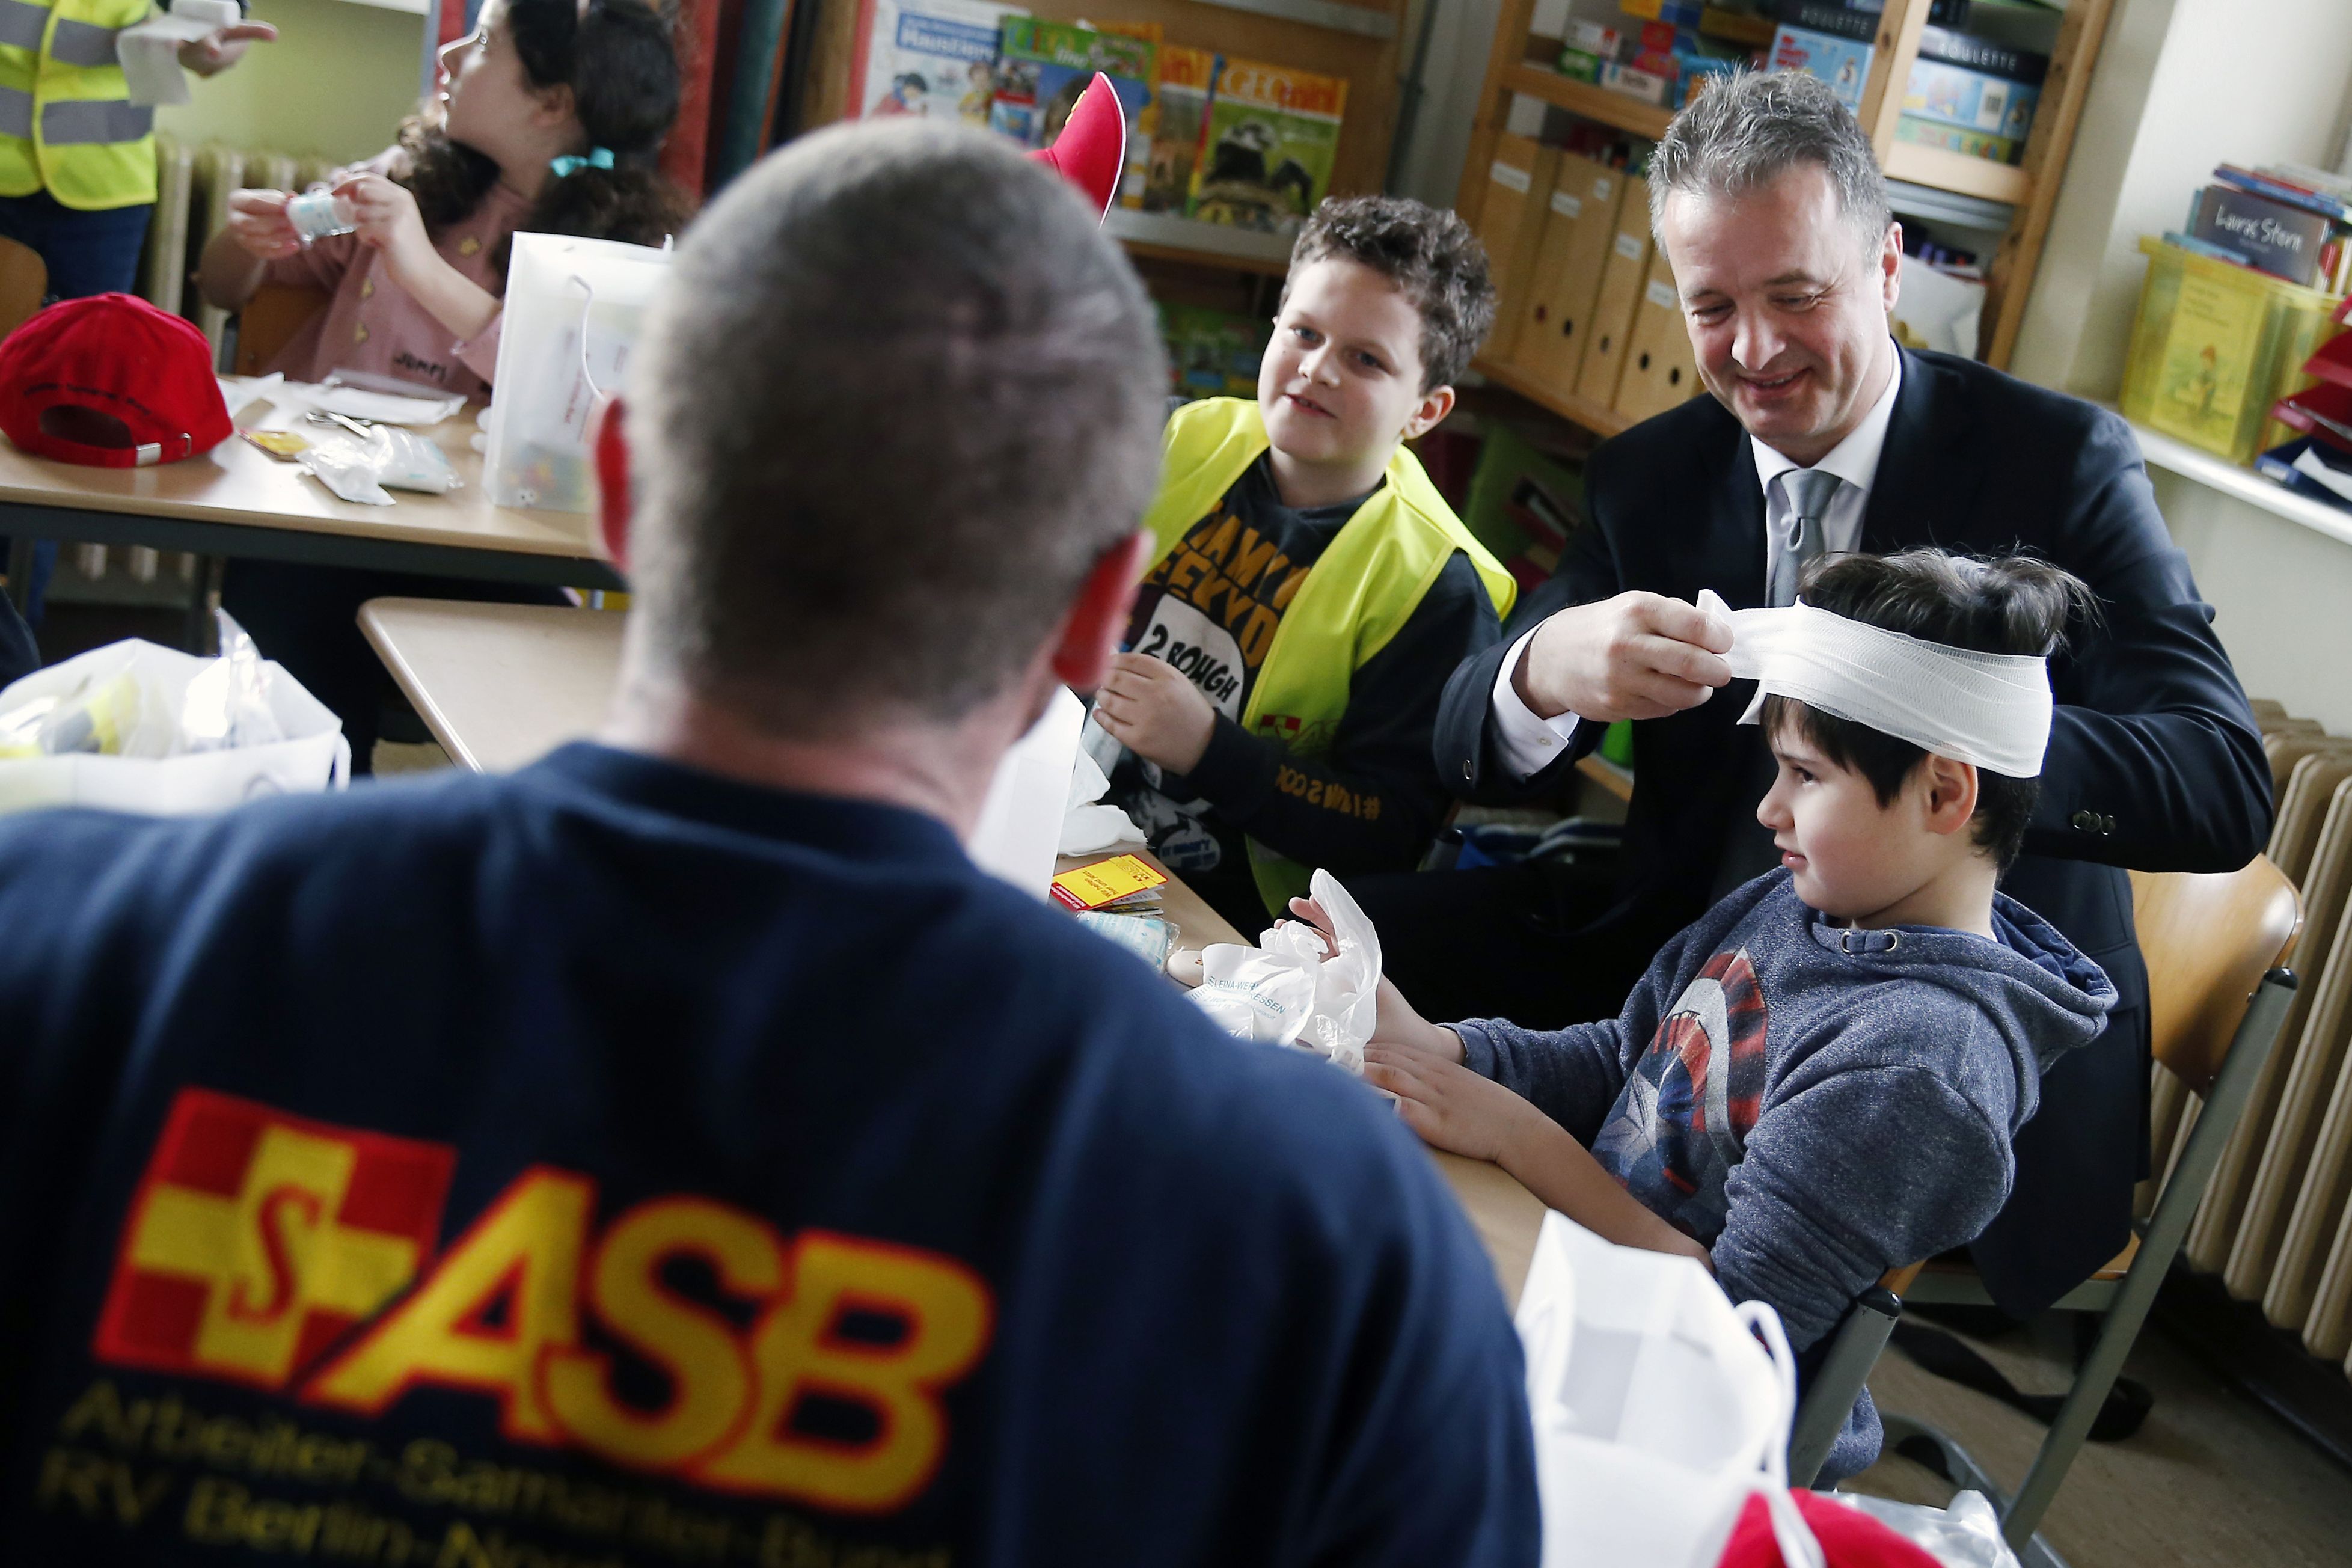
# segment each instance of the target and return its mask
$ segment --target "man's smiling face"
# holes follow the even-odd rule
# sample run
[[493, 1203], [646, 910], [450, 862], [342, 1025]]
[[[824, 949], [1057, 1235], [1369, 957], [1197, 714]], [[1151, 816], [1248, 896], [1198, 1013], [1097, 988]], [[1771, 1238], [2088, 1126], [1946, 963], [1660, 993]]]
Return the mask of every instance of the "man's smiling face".
[[1896, 297], [1901, 250], [1899, 224], [1874, 239], [1864, 236], [1843, 209], [1828, 173], [1817, 163], [1801, 162], [1761, 188], [1730, 195], [1676, 189], [1666, 199], [1659, 226], [1704, 383], [1752, 436], [1802, 465], [1813, 464], [1857, 425], [1882, 393], [1894, 368], [1887, 318]]

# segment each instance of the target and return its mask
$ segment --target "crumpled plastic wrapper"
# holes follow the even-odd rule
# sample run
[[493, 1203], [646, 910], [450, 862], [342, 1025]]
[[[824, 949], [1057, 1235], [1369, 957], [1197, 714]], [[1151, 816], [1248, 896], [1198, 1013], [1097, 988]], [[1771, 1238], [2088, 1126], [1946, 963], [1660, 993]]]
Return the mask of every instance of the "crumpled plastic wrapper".
[[1110, 784], [1104, 767], [1096, 755], [1092, 737], [1104, 733], [1089, 716], [1076, 759], [1057, 853], [1064, 856], [1090, 855], [1107, 851], [1120, 844], [1144, 844], [1145, 836], [1118, 806], [1097, 804]]
[[1219, 942], [1202, 950], [1202, 982], [1191, 994], [1221, 1027], [1237, 1037], [1312, 1049], [1359, 1078], [1364, 1070], [1364, 1050], [1377, 1020], [1377, 990], [1381, 973], [1380, 943], [1371, 923], [1336, 879], [1319, 868], [1311, 878], [1310, 895], [1332, 920], [1339, 951], [1328, 956], [1322, 935], [1302, 921], [1288, 921], [1265, 931], [1257, 948]]

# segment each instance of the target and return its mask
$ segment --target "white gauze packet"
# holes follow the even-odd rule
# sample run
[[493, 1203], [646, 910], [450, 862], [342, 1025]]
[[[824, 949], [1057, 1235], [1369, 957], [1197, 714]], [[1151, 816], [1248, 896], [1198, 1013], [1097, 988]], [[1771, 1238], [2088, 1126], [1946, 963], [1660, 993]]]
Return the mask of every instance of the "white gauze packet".
[[1366, 1046], [1376, 1022], [1381, 952], [1372, 924], [1336, 879], [1318, 868], [1310, 882], [1310, 895], [1332, 920], [1339, 952], [1328, 957], [1322, 936], [1304, 922], [1291, 921], [1266, 930], [1256, 947], [1213, 943], [1202, 952], [1202, 983], [1192, 994], [1195, 1000], [1225, 1031], [1238, 1037], [1309, 1048], [1360, 1078]]

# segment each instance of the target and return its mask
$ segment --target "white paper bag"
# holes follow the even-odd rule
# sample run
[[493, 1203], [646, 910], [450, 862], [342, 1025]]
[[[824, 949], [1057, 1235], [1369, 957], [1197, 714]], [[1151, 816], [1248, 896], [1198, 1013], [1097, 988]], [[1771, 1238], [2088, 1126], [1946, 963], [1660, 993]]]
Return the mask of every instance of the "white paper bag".
[[648, 309], [669, 269], [669, 251], [611, 241], [520, 232], [514, 235], [484, 468], [486, 489], [492, 505], [583, 512], [593, 510], [595, 494], [592, 452], [594, 416], [617, 389]]
[[977, 866], [1039, 898], [1048, 899], [1086, 708], [1066, 688], [1057, 687], [1040, 718], [1002, 758], [967, 848]]
[[[79, 752], [0, 760], [0, 814], [69, 805], [157, 816], [223, 811], [259, 796], [342, 788], [349, 779], [350, 747], [336, 716], [274, 662], [261, 662], [262, 689], [279, 739], [258, 744], [235, 744], [224, 734], [217, 748], [163, 755], [116, 755]], [[201, 695], [222, 663], [135, 639], [101, 647], [27, 676], [0, 693], [0, 711], [47, 698], [62, 699], [137, 664], [146, 683], [162, 690], [148, 702], [195, 717], [204, 705], [187, 701], [192, 687]]]
[[1734, 1308], [1696, 1260], [1613, 1245], [1555, 1212], [1545, 1217], [1516, 1317], [1526, 1356], [1543, 1530], [1542, 1568], [1642, 1564], [1646, 1568], [1714, 1568], [1749, 1494], [1765, 1491], [1786, 1562], [1820, 1568], [1820, 1552], [1787, 1495], [1786, 1449], [1795, 1401], [1794, 1363], [1775, 1313], [1759, 1302]]

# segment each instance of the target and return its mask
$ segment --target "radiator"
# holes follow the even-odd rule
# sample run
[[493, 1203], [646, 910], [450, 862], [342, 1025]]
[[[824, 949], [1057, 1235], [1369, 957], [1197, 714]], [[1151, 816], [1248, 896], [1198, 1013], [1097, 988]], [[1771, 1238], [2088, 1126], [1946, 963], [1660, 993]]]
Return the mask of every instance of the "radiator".
[[[228, 196], [240, 186], [299, 189], [326, 177], [333, 165], [324, 158], [231, 149], [216, 145], [192, 148], [165, 133], [157, 136], [158, 195], [140, 267], [139, 291], [150, 303], [194, 321], [212, 342], [216, 368], [227, 369], [234, 354], [229, 314], [201, 301], [192, 280], [205, 247], [226, 222]], [[82, 545], [64, 553], [49, 594], [58, 600], [125, 604], [185, 602], [185, 585], [195, 582], [194, 557], [183, 552], [165, 556], [140, 545], [116, 552], [102, 545]]]
[[[2297, 1334], [2311, 1353], [2352, 1369], [2352, 738], [2334, 736], [2270, 703], [2257, 703], [2279, 803], [2268, 855], [2296, 883], [2305, 902], [2305, 921], [2293, 965], [2301, 983], [2274, 1049], [2221, 1158], [2183, 1251], [2189, 1268], [2219, 1277], [2233, 1298], [2259, 1304], [2270, 1323]], [[2168, 1069], [2157, 1066], [2152, 1087], [2153, 1145], [2163, 1169], [2140, 1193], [2144, 1215], [2196, 1121], [2199, 1101]]]

